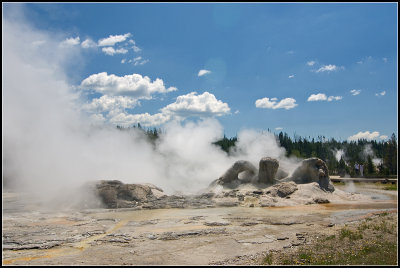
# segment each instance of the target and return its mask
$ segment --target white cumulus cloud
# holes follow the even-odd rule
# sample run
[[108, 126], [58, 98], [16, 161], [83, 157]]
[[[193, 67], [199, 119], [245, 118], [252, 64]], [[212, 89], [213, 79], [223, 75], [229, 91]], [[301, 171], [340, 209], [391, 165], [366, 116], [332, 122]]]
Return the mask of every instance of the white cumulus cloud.
[[340, 96], [329, 96], [327, 100], [327, 101], [331, 101], [336, 100], [337, 101], [342, 99], [344, 97]]
[[354, 90], [350, 90], [350, 93], [354, 96], [359, 95], [361, 92], [361, 90], [353, 89]]
[[309, 101], [323, 101], [327, 100], [327, 96], [326, 95], [322, 93], [317, 93], [319, 94], [314, 94], [310, 95], [308, 99], [306, 100]]
[[72, 46], [79, 45], [80, 43], [80, 37], [72, 38], [73, 37], [69, 38], [68, 38], [63, 41], [62, 41], [60, 45], [65, 47], [66, 46]]
[[139, 74], [126, 75], [121, 77], [113, 74], [108, 75], [107, 72], [103, 72], [91, 75], [85, 79], [81, 83], [81, 87], [84, 89], [90, 89], [103, 94], [108, 95], [122, 95], [134, 97], [137, 99], [151, 99], [151, 95], [155, 93], [165, 93], [177, 90], [175, 87], [166, 88], [164, 84], [163, 80], [158, 78], [152, 82], [149, 77], [145, 76], [144, 77]]
[[110, 119], [109, 121], [113, 124], [123, 126], [128, 126], [139, 123], [144, 126], [155, 126], [163, 124], [169, 121], [180, 121], [192, 116], [195, 116], [203, 118], [207, 118], [217, 116], [221, 116], [231, 113], [228, 104], [216, 99], [214, 95], [208, 92], [199, 95], [195, 92], [184, 95], [178, 96], [175, 102], [168, 105], [161, 109], [160, 108], [161, 113], [151, 114], [147, 113], [137, 114], [128, 114], [121, 109], [109, 115]]
[[132, 49], [135, 51], [133, 52], [140, 52], [142, 49], [135, 45], [133, 47], [132, 45]]
[[386, 93], [386, 91], [383, 91], [379, 93], [374, 94], [377, 96], [384, 96]]
[[349, 141], [356, 141], [360, 139], [373, 140], [377, 139], [375, 138], [385, 139], [388, 137], [384, 135], [379, 135], [381, 134], [377, 131], [371, 132], [368, 131], [362, 132], [361, 131], [356, 134], [349, 137], [348, 138]]
[[207, 74], [212, 73], [210, 72], [212, 71], [203, 69], [199, 71], [198, 74], [199, 77]]
[[321, 67], [316, 71], [317, 73], [322, 72], [327, 72], [339, 70], [337, 69], [339, 68], [335, 65], [334, 65], [328, 64], [330, 65], [325, 65]]
[[335, 100], [341, 100], [342, 98], [342, 96], [331, 96], [327, 97], [324, 93], [319, 93], [317, 94], [311, 94], [308, 99], [307, 101], [327, 101], [329, 102]]
[[[139, 65], [143, 65], [147, 63], [148, 62], [150, 61], [148, 59], [144, 59], [140, 56], [139, 56], [135, 58], [134, 57], [133, 62], [135, 66]], [[128, 61], [131, 62], [131, 61], [132, 60]]]
[[161, 125], [167, 122], [171, 119], [171, 116], [166, 114], [159, 113], [152, 115], [148, 113], [138, 114], [128, 114], [122, 112], [116, 115], [115, 115], [110, 119], [110, 123], [117, 125], [126, 127], [139, 123], [143, 126], [156, 126]]
[[176, 116], [181, 116], [185, 117], [194, 116], [206, 117], [215, 116], [221, 116], [230, 113], [230, 109], [228, 104], [216, 99], [214, 95], [208, 92], [204, 92], [203, 94], [199, 95], [195, 91], [185, 95], [178, 96], [175, 102], [161, 109], [164, 114], [173, 114]]
[[309, 66], [312, 66], [317, 62], [313, 61], [308, 61], [306, 64]]
[[114, 56], [112, 55], [117, 54], [125, 54], [129, 51], [127, 49], [123, 48], [115, 49], [112, 47], [103, 47], [102, 50], [106, 55]]
[[107, 38], [100, 39], [98, 42], [98, 46], [112, 46], [116, 44], [116, 43], [123, 42], [132, 35], [129, 33], [126, 34], [122, 35], [111, 35]]
[[138, 104], [138, 100], [135, 99], [130, 97], [124, 96], [114, 96], [104, 95], [99, 98], [97, 98], [93, 99], [90, 103], [84, 105], [83, 108], [88, 111], [93, 113], [98, 112], [106, 112], [112, 114], [116, 114], [121, 112], [128, 108], [132, 108], [136, 106]]
[[149, 62], [149, 60], [148, 59], [144, 59], [140, 56], [137, 57], [133, 59], [128, 59], [130, 60], [125, 59], [125, 58], [121, 60], [121, 62], [122, 64], [127, 63], [132, 63], [136, 66], [141, 65], [143, 65]]
[[81, 44], [82, 48], [87, 48], [96, 47], [97, 45], [94, 41], [88, 38], [89, 39], [84, 40]]
[[255, 105], [257, 108], [276, 109], [280, 109], [282, 108], [288, 110], [293, 108], [297, 106], [299, 104], [296, 104], [296, 100], [292, 98], [285, 98], [278, 102], [278, 99], [276, 98], [270, 98], [272, 99], [267, 98], [264, 98], [256, 100]]

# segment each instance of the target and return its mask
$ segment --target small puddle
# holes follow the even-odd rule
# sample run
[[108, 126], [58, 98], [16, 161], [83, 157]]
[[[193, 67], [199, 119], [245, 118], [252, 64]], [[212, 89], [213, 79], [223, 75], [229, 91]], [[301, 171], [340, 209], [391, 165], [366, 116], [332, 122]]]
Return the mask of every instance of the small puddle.
[[369, 196], [374, 200], [390, 200], [397, 199], [397, 191], [390, 191], [381, 189], [379, 186], [369, 183], [361, 183], [347, 182], [346, 184], [342, 185], [336, 185], [334, 186], [343, 191], [351, 193], [359, 193], [364, 195]]

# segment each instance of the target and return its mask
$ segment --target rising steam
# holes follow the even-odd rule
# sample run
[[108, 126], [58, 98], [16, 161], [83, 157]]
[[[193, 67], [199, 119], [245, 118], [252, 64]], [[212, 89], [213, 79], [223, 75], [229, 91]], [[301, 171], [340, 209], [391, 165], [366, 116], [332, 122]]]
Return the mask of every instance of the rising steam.
[[332, 149], [334, 156], [335, 154], [335, 157], [338, 162], [340, 161], [343, 156], [343, 158], [345, 157], [345, 153], [343, 149], [334, 149], [333, 151]]
[[31, 191], [43, 196], [56, 196], [60, 189], [64, 191], [87, 182], [101, 179], [120, 180], [125, 183], [152, 183], [171, 193], [178, 191], [193, 193], [206, 187], [237, 160], [250, 160], [256, 167], [261, 157], [268, 156], [276, 158], [280, 161], [280, 166], [289, 171], [293, 170], [298, 160], [286, 158], [284, 149], [279, 146], [273, 134], [247, 130], [239, 132], [237, 146], [229, 156], [212, 143], [223, 137], [223, 128], [216, 119], [203, 119], [196, 123], [189, 122], [183, 125], [175, 121], [163, 127], [165, 130], [155, 146], [147, 141], [145, 136], [138, 130], [121, 131], [110, 125], [95, 126], [81, 110], [83, 104], [80, 97], [80, 92], [75, 90], [68, 81], [66, 73], [72, 59], [80, 59], [79, 50], [67, 50], [57, 47], [62, 38], [36, 30], [20, 22], [13, 22], [3, 19], [3, 175], [3, 184], [25, 191]]

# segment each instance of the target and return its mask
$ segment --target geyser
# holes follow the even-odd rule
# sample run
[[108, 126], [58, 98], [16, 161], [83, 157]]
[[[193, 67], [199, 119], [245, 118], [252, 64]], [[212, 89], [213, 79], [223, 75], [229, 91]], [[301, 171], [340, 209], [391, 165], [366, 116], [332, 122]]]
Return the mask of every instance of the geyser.
[[75, 190], [87, 182], [103, 180], [118, 180], [124, 183], [151, 183], [161, 188], [167, 193], [196, 193], [202, 189], [206, 189], [210, 182], [227, 170], [232, 163], [244, 159], [257, 168], [261, 157], [270, 157], [279, 160], [279, 167], [291, 174], [300, 160], [285, 157], [285, 150], [280, 147], [272, 133], [261, 133], [254, 130], [243, 130], [239, 132], [236, 146], [228, 155], [212, 143], [223, 137], [223, 127], [216, 119], [208, 118], [186, 123], [172, 122], [163, 126], [165, 130], [155, 144], [149, 143], [141, 131], [134, 129], [122, 131], [111, 125], [96, 125], [82, 108], [86, 102], [86, 92], [79, 91], [80, 80], [72, 81], [71, 77], [80, 78], [78, 64], [83, 64], [79, 49], [58, 46], [65, 36], [34, 29], [16, 15], [13, 19], [3, 18], [3, 96], [3, 177], [5, 185], [16, 187], [20, 191], [32, 192], [46, 204], [50, 200], [61, 198], [60, 193], [67, 195], [69, 200], [78, 199], [85, 192]]

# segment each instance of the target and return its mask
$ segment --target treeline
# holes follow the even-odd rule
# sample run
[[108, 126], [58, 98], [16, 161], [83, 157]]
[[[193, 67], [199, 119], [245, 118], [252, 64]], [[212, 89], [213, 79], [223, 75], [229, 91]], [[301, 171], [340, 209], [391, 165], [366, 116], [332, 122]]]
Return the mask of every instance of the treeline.
[[[364, 169], [364, 176], [389, 175], [397, 175], [397, 141], [394, 133], [388, 141], [380, 141], [361, 139], [354, 141], [338, 141], [333, 138], [325, 141], [325, 137], [319, 135], [318, 140], [297, 137], [293, 140], [286, 134], [281, 133], [277, 137], [280, 143], [286, 150], [288, 156], [292, 155], [303, 158], [314, 157], [318, 157], [324, 160], [327, 164], [332, 175], [343, 175], [347, 174], [351, 176], [355, 176], [360, 175], [356, 168], [356, 164], [363, 165]], [[338, 154], [341, 156], [339, 160], [337, 158]]]
[[[286, 133], [281, 132], [274, 135], [279, 145], [285, 148], [287, 157], [294, 156], [300, 158], [318, 157], [325, 161], [329, 169], [330, 175], [340, 175], [342, 176], [349, 175], [353, 177], [360, 175], [360, 171], [355, 168], [356, 164], [363, 165], [363, 176], [367, 177], [392, 176], [397, 175], [397, 140], [394, 132], [388, 141], [380, 141], [360, 139], [357, 141], [338, 141], [333, 138], [327, 140], [324, 136], [318, 136], [317, 139], [311, 138], [306, 138], [295, 135], [293, 139]], [[151, 128], [144, 128], [139, 124], [127, 128], [117, 126], [118, 129], [123, 130], [134, 128], [143, 131], [149, 140], [153, 145], [163, 131], [161, 129]], [[224, 134], [224, 138], [213, 143], [220, 147], [224, 152], [230, 153], [230, 148], [234, 147], [237, 141], [237, 137], [227, 138]]]
[[148, 128], [142, 127], [140, 123], [136, 124], [138, 125], [133, 125], [132, 127], [128, 127], [118, 126], [117, 124], [117, 129], [122, 130], [137, 129], [141, 131], [145, 134], [149, 141], [153, 143], [154, 144], [155, 142], [159, 137], [162, 132], [162, 130], [161, 129], [153, 128]]
[[[352, 177], [361, 175], [359, 170], [356, 169], [356, 164], [363, 165], [363, 176], [367, 177], [386, 176], [397, 175], [397, 141], [394, 133], [388, 141], [370, 141], [363, 139], [356, 141], [338, 141], [333, 138], [328, 140], [323, 136], [318, 136], [317, 140], [309, 138], [304, 138], [296, 135], [293, 139], [286, 133], [280, 132], [279, 134], [275, 134], [275, 138], [280, 145], [285, 148], [287, 157], [294, 156], [300, 158], [305, 158], [316, 157], [320, 158], [326, 162], [331, 175], [338, 175], [345, 176], [346, 174]], [[224, 136], [224, 138], [214, 143], [222, 148], [221, 149], [229, 153], [231, 147], [235, 146], [237, 138], [228, 138]]]

